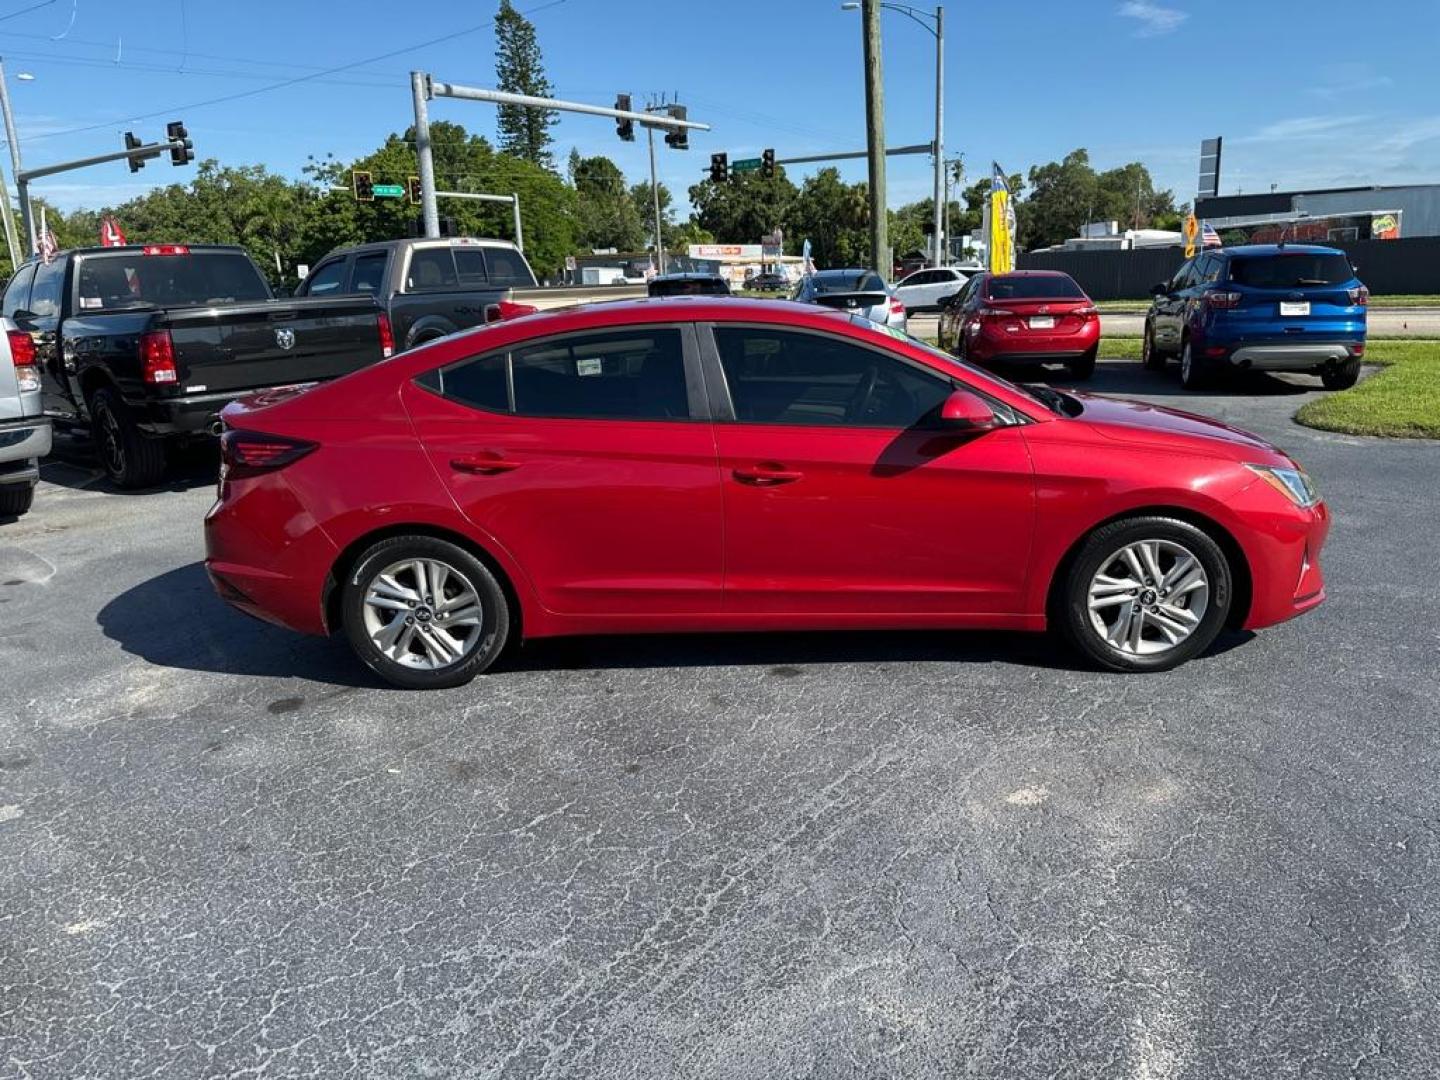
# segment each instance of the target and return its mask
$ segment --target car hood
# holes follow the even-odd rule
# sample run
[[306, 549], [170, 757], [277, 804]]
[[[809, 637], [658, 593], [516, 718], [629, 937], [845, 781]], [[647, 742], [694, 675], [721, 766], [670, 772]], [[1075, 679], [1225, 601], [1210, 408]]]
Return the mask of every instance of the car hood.
[[1085, 394], [1072, 394], [1083, 404], [1084, 410], [1077, 421], [1089, 424], [1098, 434], [1115, 441], [1156, 449], [1181, 449], [1262, 464], [1289, 462], [1288, 457], [1270, 443], [1256, 435], [1211, 418], [1129, 399], [1115, 399]]

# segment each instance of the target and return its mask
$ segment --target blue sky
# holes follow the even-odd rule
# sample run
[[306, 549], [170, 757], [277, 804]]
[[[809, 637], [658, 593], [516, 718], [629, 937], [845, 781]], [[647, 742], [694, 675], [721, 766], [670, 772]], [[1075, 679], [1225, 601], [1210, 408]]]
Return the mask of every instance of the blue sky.
[[[1014, 172], [1084, 145], [1099, 168], [1141, 159], [1182, 202], [1194, 193], [1198, 141], [1218, 133], [1226, 137], [1223, 190], [1440, 180], [1440, 81], [1433, 52], [1440, 35], [1440, 5], [1429, 0], [1361, 8], [1338, 0], [1054, 0], [993, 4], [947, 3], [946, 155], [963, 152], [972, 178], [993, 158]], [[297, 174], [308, 153], [356, 157], [411, 121], [407, 71], [418, 66], [447, 81], [493, 86], [492, 0], [405, 5], [391, 0], [248, 0], [0, 0], [0, 41], [27, 167], [119, 148], [124, 130], [158, 138], [168, 118], [186, 120], [199, 156]], [[694, 135], [689, 153], [658, 149], [660, 178], [682, 197], [718, 149], [743, 158], [773, 146], [779, 157], [864, 148], [859, 16], [831, 0], [518, 0], [537, 26], [549, 74], [560, 96], [607, 105], [623, 89], [637, 97], [674, 93], [715, 130]], [[903, 16], [886, 11], [883, 26], [888, 139], [894, 145], [928, 141], [933, 121], [933, 38]], [[37, 182], [36, 190], [64, 208], [114, 202], [187, 175], [161, 159], [134, 177], [119, 163]], [[571, 148], [612, 156], [633, 181], [647, 174], [645, 142], [618, 142], [609, 119], [568, 115], [556, 130], [561, 161]], [[928, 158], [890, 158], [891, 205], [929, 194]], [[471, 102], [436, 101], [431, 114], [493, 136], [494, 108]], [[435, 44], [226, 102], [197, 104], [272, 86], [429, 41]], [[843, 165], [847, 179], [864, 178], [864, 162]]]

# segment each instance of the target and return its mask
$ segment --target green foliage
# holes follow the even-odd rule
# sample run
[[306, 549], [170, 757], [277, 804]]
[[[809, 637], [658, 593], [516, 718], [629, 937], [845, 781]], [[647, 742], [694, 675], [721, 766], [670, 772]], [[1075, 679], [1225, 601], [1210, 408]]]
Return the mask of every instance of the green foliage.
[[[501, 0], [495, 19], [497, 86], [502, 91], [540, 97], [553, 97], [553, 91], [544, 71], [542, 57], [533, 25], [513, 7], [511, 0]], [[499, 105], [497, 124], [502, 151], [539, 167], [554, 168], [550, 149], [553, 139], [549, 129], [559, 121], [554, 110], [540, 110], [514, 105]]]
[[807, 178], [791, 202], [785, 224], [787, 237], [793, 250], [799, 250], [805, 239], [810, 239], [813, 259], [819, 267], [839, 267], [866, 264], [869, 248], [869, 222], [868, 187], [863, 184], [846, 185], [840, 178], [838, 168], [828, 167]]
[[[796, 187], [784, 174], [784, 169], [777, 169], [775, 177], [767, 179], [756, 173], [744, 173], [721, 185], [708, 180], [689, 187], [689, 197], [694, 210], [693, 220], [702, 229], [718, 237], [722, 242], [755, 243], [777, 226], [787, 225], [790, 208], [798, 193]], [[788, 227], [787, 234], [793, 235]]]
[[1086, 149], [1074, 149], [1061, 161], [1030, 168], [1031, 193], [1018, 210], [1023, 244], [1030, 249], [1057, 244], [1074, 236], [1086, 222], [1116, 221], [1124, 228], [1165, 227], [1177, 214], [1172, 191], [1155, 189], [1148, 168], [1136, 161], [1099, 174], [1091, 167]]
[[623, 173], [611, 159], [603, 156], [583, 158], [573, 150], [568, 164], [576, 199], [576, 244], [585, 250], [613, 248], [623, 253], [644, 250], [649, 231], [645, 224], [649, 216], [636, 206]]

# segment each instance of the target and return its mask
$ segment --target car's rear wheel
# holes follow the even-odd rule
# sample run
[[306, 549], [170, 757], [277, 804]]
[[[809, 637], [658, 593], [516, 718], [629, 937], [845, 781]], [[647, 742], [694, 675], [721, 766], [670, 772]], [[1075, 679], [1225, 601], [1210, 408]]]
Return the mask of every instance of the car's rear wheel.
[[1207, 366], [1195, 355], [1190, 341], [1186, 340], [1183, 344], [1180, 363], [1181, 375], [1181, 383], [1184, 388], [1190, 390], [1202, 389], [1208, 384], [1210, 373]]
[[1102, 666], [1116, 671], [1141, 672], [1169, 670], [1202, 652], [1213, 642], [1228, 617], [1233, 594], [1231, 569], [1221, 548], [1207, 533], [1188, 522], [1158, 516], [1126, 519], [1101, 527], [1091, 535], [1072, 562], [1063, 586], [1060, 621], [1065, 634], [1082, 653]]
[[1351, 388], [1356, 384], [1359, 378], [1361, 367], [1361, 362], [1357, 357], [1334, 367], [1323, 370], [1321, 374], [1322, 384], [1326, 390], [1342, 390]]
[[105, 387], [96, 391], [89, 400], [94, 437], [101, 464], [110, 480], [121, 488], [132, 489], [151, 487], [161, 480], [165, 467], [165, 448], [162, 440], [148, 437], [139, 430], [128, 408], [115, 390]]
[[1067, 366], [1073, 379], [1078, 380], [1089, 380], [1093, 375], [1095, 370], [1098, 351], [1098, 343], [1077, 359], [1070, 361]]
[[462, 685], [489, 668], [503, 651], [510, 632], [511, 615], [505, 593], [491, 571], [474, 555], [453, 543], [434, 537], [418, 535], [395, 537], [380, 541], [361, 554], [346, 580], [342, 600], [343, 624], [349, 643], [362, 661], [388, 682], [408, 689], [437, 689]]
[[1166, 363], [1166, 356], [1155, 346], [1153, 327], [1147, 323], [1142, 340], [1141, 358], [1142, 366], [1145, 370], [1158, 371], [1164, 370]]
[[30, 511], [33, 501], [34, 485], [29, 483], [15, 484], [0, 484], [0, 518], [17, 518]]

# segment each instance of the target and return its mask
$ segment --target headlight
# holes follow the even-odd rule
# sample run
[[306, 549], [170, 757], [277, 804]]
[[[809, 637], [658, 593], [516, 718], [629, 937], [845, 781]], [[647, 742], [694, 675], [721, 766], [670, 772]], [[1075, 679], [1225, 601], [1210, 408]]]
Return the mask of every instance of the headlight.
[[1266, 465], [1250, 464], [1246, 466], [1286, 496], [1297, 506], [1307, 508], [1314, 506], [1319, 500], [1319, 495], [1307, 474], [1298, 468], [1279, 467]]

